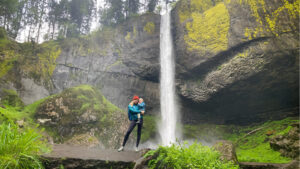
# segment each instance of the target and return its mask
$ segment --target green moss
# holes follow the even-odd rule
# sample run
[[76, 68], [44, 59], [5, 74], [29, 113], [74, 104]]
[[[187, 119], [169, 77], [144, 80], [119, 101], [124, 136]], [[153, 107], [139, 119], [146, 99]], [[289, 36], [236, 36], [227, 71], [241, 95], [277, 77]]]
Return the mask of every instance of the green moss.
[[83, 103], [81, 106], [80, 111], [85, 111], [92, 105], [89, 103]]
[[137, 30], [135, 26], [134, 25], [132, 33], [131, 31], [126, 33], [128, 34], [125, 36], [125, 39], [127, 42], [134, 43], [134, 41], [137, 36]]
[[107, 71], [111, 69], [114, 65], [115, 66], [123, 64], [122, 58], [120, 57], [117, 61], [112, 64], [107, 66], [105, 70]]
[[108, 112], [122, 112], [122, 110], [113, 104], [109, 101], [103, 96], [102, 95], [102, 100], [103, 104]]
[[235, 57], [240, 58], [244, 58], [248, 56], [249, 54], [250, 53], [251, 53], [249, 49], [246, 50], [237, 54]]
[[[228, 45], [228, 40], [227, 36], [230, 24], [229, 21], [230, 17], [227, 8], [223, 2], [217, 4], [217, 5], [208, 9], [202, 14], [200, 9], [200, 11], [192, 12], [190, 16], [193, 21], [186, 24], [187, 34], [183, 36], [187, 46], [188, 50], [191, 51], [204, 52], [203, 55], [206, 52], [219, 52], [227, 49]], [[203, 9], [207, 9], [209, 5], [203, 7]]]
[[6, 106], [10, 106], [20, 108], [22, 108], [24, 105], [23, 101], [22, 101], [15, 90], [13, 90], [3, 89], [2, 94], [3, 92], [2, 96], [1, 103]]
[[77, 86], [69, 89], [72, 90], [73, 90], [77, 92], [90, 92], [94, 93], [95, 91], [93, 90], [95, 90], [92, 86], [88, 85], [81, 85]]
[[239, 148], [236, 150], [238, 159], [238, 161], [243, 162], [255, 162], [274, 163], [288, 163], [292, 160], [290, 158], [282, 157], [280, 154], [280, 152], [272, 150], [270, 147], [269, 143], [263, 143], [251, 149], [245, 149]]
[[[280, 6], [276, 9], [272, 9], [267, 7], [265, 0], [240, 0], [240, 4], [244, 4], [250, 7], [253, 16], [255, 17], [257, 26], [254, 28], [246, 28], [245, 31], [245, 38], [246, 36], [250, 40], [259, 36], [265, 36], [269, 33], [273, 34], [273, 35], [277, 36], [281, 33], [292, 31], [297, 29], [297, 25], [294, 24], [294, 23], [298, 24], [298, 22], [293, 22], [293, 20], [299, 20], [299, 0], [292, 1], [284, 0], [284, 1], [281, 6]], [[287, 16], [290, 21], [292, 24], [286, 25], [279, 22], [282, 16]]]
[[[221, 125], [206, 124], [194, 125], [183, 125], [183, 131], [184, 137], [188, 139], [196, 139], [211, 142], [216, 139], [219, 140], [229, 140], [233, 142], [236, 146], [236, 150], [239, 161], [249, 162], [259, 162], [282, 163], [288, 163], [292, 159], [280, 156], [280, 153], [271, 149], [267, 140], [276, 135], [284, 135], [288, 133], [291, 128], [291, 124], [299, 123], [299, 119], [289, 118], [285, 119], [276, 121], [270, 121], [260, 124], [255, 124], [248, 126]], [[256, 129], [260, 129], [251, 134], [247, 134]]]
[[287, 128], [275, 134], [278, 135], [285, 135], [289, 132], [292, 127], [293, 126], [287, 126], [289, 127], [285, 127]]
[[152, 22], [147, 22], [143, 29], [144, 31], [151, 35], [152, 34], [154, 33], [155, 29], [155, 24]]
[[0, 54], [5, 57], [0, 59], [0, 78], [6, 75], [13, 67], [19, 56], [19, 54], [12, 50], [2, 50], [1, 52], [0, 50]]
[[56, 66], [56, 60], [60, 54], [61, 52], [61, 50], [57, 43], [53, 42], [55, 41], [52, 41], [48, 42], [41, 44], [41, 49], [39, 53], [37, 55], [40, 61], [39, 63], [40, 63], [41, 70], [43, 74], [44, 77], [50, 76], [51, 77]]
[[52, 41], [46, 42], [42, 44], [37, 44], [33, 42], [19, 43], [13, 42], [15, 41], [11, 41], [6, 45], [0, 45], [0, 55], [4, 56], [0, 58], [0, 78], [5, 76], [7, 79], [7, 81], [14, 81], [15, 76], [6, 76], [10, 70], [18, 70], [20, 71], [11, 73], [17, 73], [22, 72], [25, 76], [29, 76], [38, 82], [44, 82], [46, 87], [51, 87], [51, 81], [50, 79], [54, 70], [56, 66], [56, 58], [60, 55], [61, 51], [60, 47], [58, 42]]

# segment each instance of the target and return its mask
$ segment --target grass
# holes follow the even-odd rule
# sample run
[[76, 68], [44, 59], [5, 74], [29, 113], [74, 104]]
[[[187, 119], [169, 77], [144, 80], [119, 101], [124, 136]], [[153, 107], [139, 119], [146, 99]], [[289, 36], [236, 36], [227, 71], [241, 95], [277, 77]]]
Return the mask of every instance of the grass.
[[282, 157], [278, 151], [275, 151], [271, 149], [269, 143], [263, 143], [251, 148], [246, 148], [244, 149], [240, 147], [236, 150], [238, 159], [238, 161], [243, 162], [255, 162], [274, 163], [288, 163], [292, 160], [290, 158]]
[[[236, 148], [237, 157], [240, 162], [256, 162], [279, 163], [287, 163], [291, 161], [291, 159], [286, 157], [281, 156], [279, 152], [272, 149], [270, 147], [268, 140], [277, 135], [286, 135], [291, 128], [291, 124], [295, 123], [299, 123], [299, 118], [285, 118], [285, 119], [274, 121], [269, 121], [264, 123], [258, 124], [254, 124], [249, 126], [217, 125], [210, 124], [192, 125], [184, 125], [183, 129], [183, 133], [186, 139], [197, 139], [202, 140], [208, 142], [212, 142], [215, 140], [220, 140], [222, 139], [231, 141], [235, 144]], [[247, 134], [256, 129], [260, 129], [251, 134]]]
[[42, 136], [36, 128], [27, 128], [22, 130], [18, 128], [17, 124], [11, 123], [2, 123], [0, 126], [0, 168], [7, 169], [12, 169], [19, 168], [17, 169], [40, 168], [44, 168], [40, 160], [39, 154], [51, 151], [44, 140], [42, 140]]
[[219, 169], [238, 169], [240, 166], [236, 165], [229, 161], [221, 161], [220, 158], [221, 157], [220, 153], [207, 146], [204, 146], [200, 143], [194, 142], [193, 144], [188, 146], [187, 143], [177, 145], [173, 144], [170, 146], [165, 147], [161, 146], [158, 149], [149, 151], [144, 157], [152, 156], [155, 158], [149, 161], [148, 166], [152, 169], [168, 168], [185, 169], [196, 169], [200, 168]]

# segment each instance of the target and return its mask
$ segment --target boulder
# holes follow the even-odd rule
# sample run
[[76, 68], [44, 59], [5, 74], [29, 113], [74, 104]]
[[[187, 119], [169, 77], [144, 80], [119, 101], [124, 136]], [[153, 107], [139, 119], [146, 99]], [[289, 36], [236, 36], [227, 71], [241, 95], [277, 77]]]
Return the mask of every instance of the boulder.
[[231, 141], [221, 140], [222, 141], [217, 141], [213, 146], [214, 149], [221, 153], [221, 160], [224, 160], [231, 161], [236, 164], [238, 164], [237, 156], [236, 155], [235, 148], [232, 142]]
[[87, 85], [81, 85], [63, 91], [46, 99], [39, 105], [35, 114], [35, 117], [40, 124], [49, 132], [53, 135], [54, 142], [59, 143], [66, 142], [73, 145], [99, 146], [109, 148], [116, 148], [120, 145], [126, 131], [128, 122], [126, 113], [111, 103], [94, 87]]
[[282, 156], [291, 157], [289, 158], [294, 158], [294, 159], [299, 157], [299, 152], [300, 148], [299, 141], [299, 125], [293, 125], [293, 126], [289, 131], [288, 133], [284, 135], [280, 135], [272, 137], [269, 141], [270, 143], [270, 147], [275, 150], [280, 152]]

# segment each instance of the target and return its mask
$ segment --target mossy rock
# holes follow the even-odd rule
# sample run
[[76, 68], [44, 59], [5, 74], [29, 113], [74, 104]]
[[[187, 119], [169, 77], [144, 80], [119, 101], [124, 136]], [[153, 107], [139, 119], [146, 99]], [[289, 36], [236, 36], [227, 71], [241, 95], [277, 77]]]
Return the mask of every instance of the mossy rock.
[[46, 128], [55, 139], [58, 142], [63, 142], [71, 138], [75, 135], [78, 135], [86, 133], [91, 133], [97, 137], [104, 146], [109, 147], [117, 146], [121, 140], [115, 138], [123, 137], [123, 133], [127, 126], [123, 124], [126, 123], [126, 113], [111, 103], [94, 87], [87, 85], [81, 85], [79, 86], [67, 89], [60, 93], [43, 101], [38, 107], [36, 111], [35, 117], [39, 123], [46, 127]]
[[[299, 119], [295, 118], [287, 118], [281, 120], [264, 122], [264, 123], [248, 125], [249, 126], [225, 125], [204, 124], [192, 125], [184, 125], [183, 130], [183, 134], [186, 139], [197, 139], [205, 142], [212, 143], [217, 140], [228, 140], [233, 142], [236, 147], [237, 158], [239, 162], [254, 162], [277, 163], [287, 163], [291, 161], [291, 159], [286, 157], [281, 156], [279, 151], [276, 151], [271, 148], [269, 140], [270, 140], [274, 137], [286, 135], [291, 131], [291, 126], [296, 123], [299, 124]], [[272, 131], [272, 135], [268, 135], [269, 131]]]

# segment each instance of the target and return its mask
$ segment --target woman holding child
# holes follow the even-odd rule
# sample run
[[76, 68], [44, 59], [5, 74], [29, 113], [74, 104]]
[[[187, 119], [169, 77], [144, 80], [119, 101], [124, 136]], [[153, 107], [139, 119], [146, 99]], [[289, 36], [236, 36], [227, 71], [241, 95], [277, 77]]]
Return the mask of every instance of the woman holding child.
[[122, 146], [117, 150], [122, 152], [127, 141], [129, 136], [136, 125], [138, 125], [137, 134], [137, 140], [136, 144], [135, 151], [138, 151], [138, 146], [140, 141], [141, 133], [143, 122], [143, 115], [145, 111], [145, 104], [142, 98], [137, 97], [139, 96], [134, 96], [131, 102], [129, 103], [128, 108], [128, 117], [130, 121], [130, 124], [128, 129], [125, 135]]

